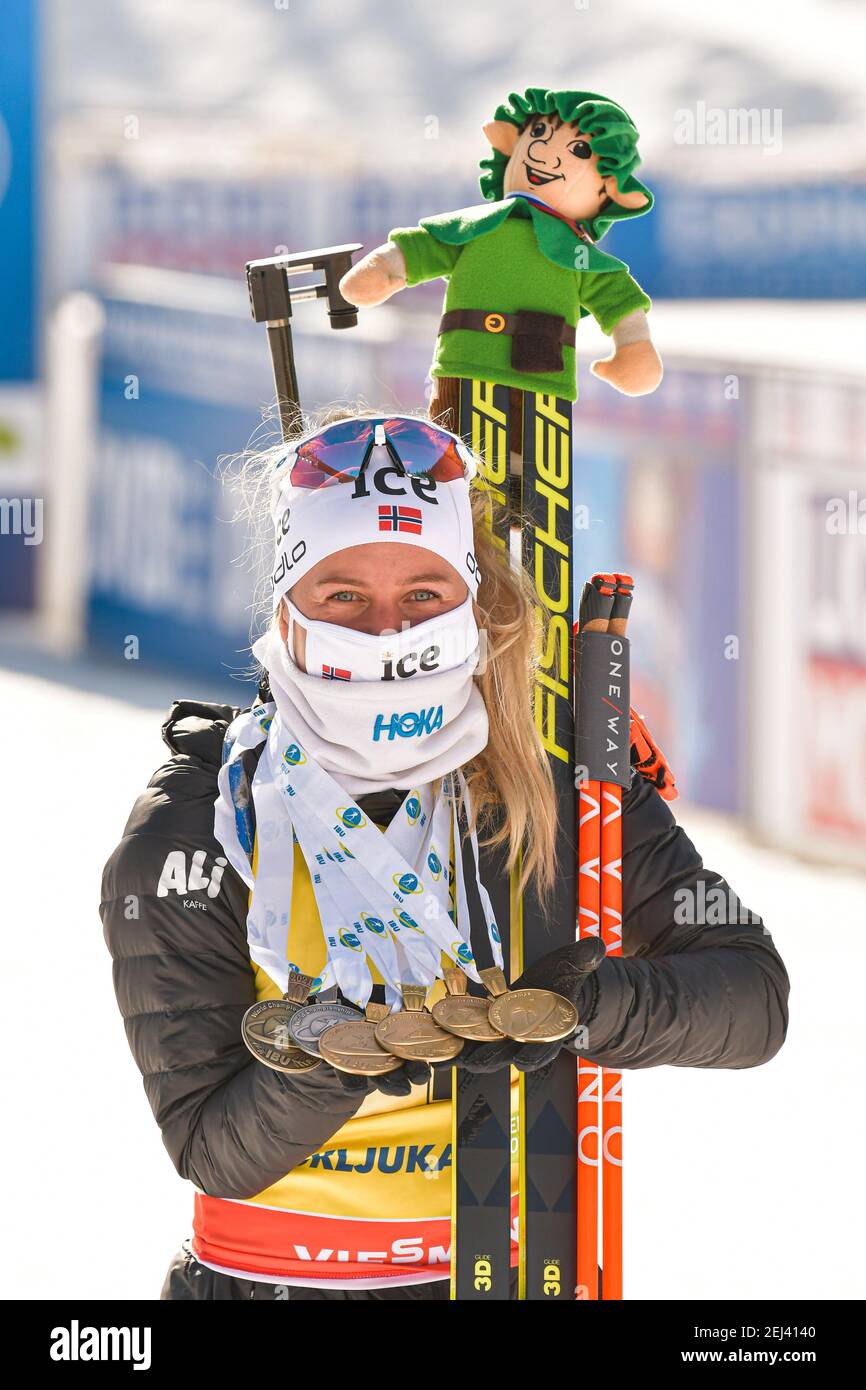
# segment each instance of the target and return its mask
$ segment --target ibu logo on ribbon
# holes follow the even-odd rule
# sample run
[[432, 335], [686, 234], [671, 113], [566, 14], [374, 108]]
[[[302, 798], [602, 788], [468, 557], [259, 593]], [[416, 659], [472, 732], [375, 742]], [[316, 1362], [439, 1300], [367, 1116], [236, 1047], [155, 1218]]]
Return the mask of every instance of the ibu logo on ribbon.
[[427, 857], [427, 866], [431, 876], [434, 881], [438, 881], [442, 873], [442, 864], [440, 859], [435, 850], [431, 850]]
[[291, 743], [285, 749], [282, 756], [283, 763], [291, 767], [302, 765], [307, 761], [306, 755], [297, 743]]
[[348, 828], [361, 828], [367, 824], [366, 819], [359, 807], [355, 806], [349, 806], [351, 807], [337, 808], [337, 815], [342, 824]]
[[[416, 920], [404, 910], [399, 910], [395, 915], [398, 923], [407, 929], [419, 932], [422, 930]], [[395, 923], [395, 928], [399, 931], [399, 927]]]
[[421, 813], [421, 802], [416, 790], [412, 790], [408, 795], [405, 802], [405, 807], [407, 818], [411, 825], [415, 825]]
[[397, 888], [400, 892], [409, 895], [419, 894], [422, 890], [422, 886], [421, 882], [415, 874], [410, 872], [392, 874], [392, 880]]
[[451, 947], [454, 958], [462, 965], [469, 965], [474, 963], [474, 956], [469, 946], [461, 940], [451, 942]]
[[386, 932], [386, 927], [384, 921], [380, 918], [368, 913], [362, 912], [360, 915], [360, 919], [365, 929], [378, 936], [384, 936]]
[[359, 938], [354, 932], [346, 928], [339, 930], [338, 937], [340, 944], [350, 950], [357, 952], [362, 952], [362, 947]]

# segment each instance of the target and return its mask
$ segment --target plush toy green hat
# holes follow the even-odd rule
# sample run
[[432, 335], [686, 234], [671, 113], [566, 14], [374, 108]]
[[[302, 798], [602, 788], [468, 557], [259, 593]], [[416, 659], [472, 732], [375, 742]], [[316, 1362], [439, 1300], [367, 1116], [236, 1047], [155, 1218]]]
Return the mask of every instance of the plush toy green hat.
[[[612, 203], [585, 225], [594, 240], [599, 240], [613, 223], [640, 216], [651, 210], [654, 200], [652, 193], [633, 173], [641, 161], [637, 152], [638, 130], [623, 108], [599, 94], [582, 91], [550, 91], [540, 88], [527, 88], [523, 94], [512, 93], [495, 111], [494, 119], [508, 121], [521, 129], [530, 115], [549, 115], [555, 112], [564, 123], [578, 123], [599, 161], [599, 171], [603, 177], [614, 175], [619, 192], [641, 191], [649, 199], [643, 207], [628, 209]], [[485, 199], [498, 200], [503, 197], [504, 172], [508, 161], [506, 156], [495, 149], [491, 157], [481, 161], [480, 189]]]

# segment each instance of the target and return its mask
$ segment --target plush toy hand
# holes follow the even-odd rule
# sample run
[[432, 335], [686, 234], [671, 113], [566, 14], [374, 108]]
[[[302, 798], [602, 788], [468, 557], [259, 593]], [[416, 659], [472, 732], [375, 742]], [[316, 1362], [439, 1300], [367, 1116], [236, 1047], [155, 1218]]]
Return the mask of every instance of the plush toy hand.
[[341, 278], [340, 290], [349, 302], [359, 307], [373, 306], [381, 303], [406, 286], [406, 267], [403, 255], [396, 243], [388, 242], [372, 251]]
[[645, 340], [621, 345], [607, 358], [591, 363], [591, 372], [627, 396], [636, 396], [650, 393], [656, 389], [662, 379], [663, 369], [659, 355], [651, 341]]
[[[607, 949], [598, 938], [586, 938], [545, 955], [513, 982], [510, 989], [535, 988], [551, 990], [569, 999], [577, 1009], [579, 1023], [586, 1009], [590, 977], [604, 958]], [[492, 1043], [466, 1043], [454, 1064], [469, 1071], [487, 1073], [511, 1065], [522, 1071], [531, 1072], [548, 1067], [569, 1039], [541, 1044], [524, 1043], [506, 1038]]]

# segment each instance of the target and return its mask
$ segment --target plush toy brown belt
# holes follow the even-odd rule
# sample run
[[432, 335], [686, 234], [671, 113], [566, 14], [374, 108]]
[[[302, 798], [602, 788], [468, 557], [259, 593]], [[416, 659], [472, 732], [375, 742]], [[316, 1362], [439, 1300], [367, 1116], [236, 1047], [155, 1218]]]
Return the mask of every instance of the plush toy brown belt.
[[460, 329], [465, 329], [495, 334], [503, 333], [512, 338], [511, 353], [511, 366], [517, 370], [529, 373], [560, 372], [563, 368], [562, 344], [573, 347], [575, 343], [575, 328], [561, 316], [542, 312], [525, 310], [512, 313], [487, 312], [479, 310], [456, 309], [445, 312], [440, 320], [439, 334]]

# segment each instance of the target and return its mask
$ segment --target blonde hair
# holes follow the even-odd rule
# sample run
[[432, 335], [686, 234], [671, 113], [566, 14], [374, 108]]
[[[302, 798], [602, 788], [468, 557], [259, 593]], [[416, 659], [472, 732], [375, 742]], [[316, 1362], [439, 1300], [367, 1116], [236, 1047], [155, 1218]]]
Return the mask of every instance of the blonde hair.
[[[485, 634], [486, 656], [474, 678], [486, 705], [490, 733], [486, 747], [463, 767], [471, 802], [471, 826], [478, 831], [480, 845], [504, 847], [507, 871], [517, 870], [519, 892], [532, 881], [542, 903], [547, 899], [556, 876], [557, 810], [554, 783], [534, 719], [534, 691], [538, 654], [545, 636], [546, 612], [536, 598], [532, 582], [522, 569], [512, 567], [505, 551], [491, 533], [490, 499], [477, 487], [472, 492], [475, 551], [482, 577], [474, 604], [477, 626]], [[273, 553], [273, 530], [270, 514], [270, 482], [274, 465], [287, 446], [281, 441], [275, 445], [249, 450], [221, 461], [222, 478], [239, 491], [241, 504], [238, 515], [246, 519], [250, 541], [241, 559], [254, 574], [250, 629], [251, 641], [268, 626], [278, 624], [278, 613], [272, 613], [270, 576]], [[342, 419], [385, 414], [361, 404], [352, 407], [336, 406], [299, 419], [299, 432], [307, 432]], [[263, 669], [256, 662], [245, 674], [260, 678]]]

